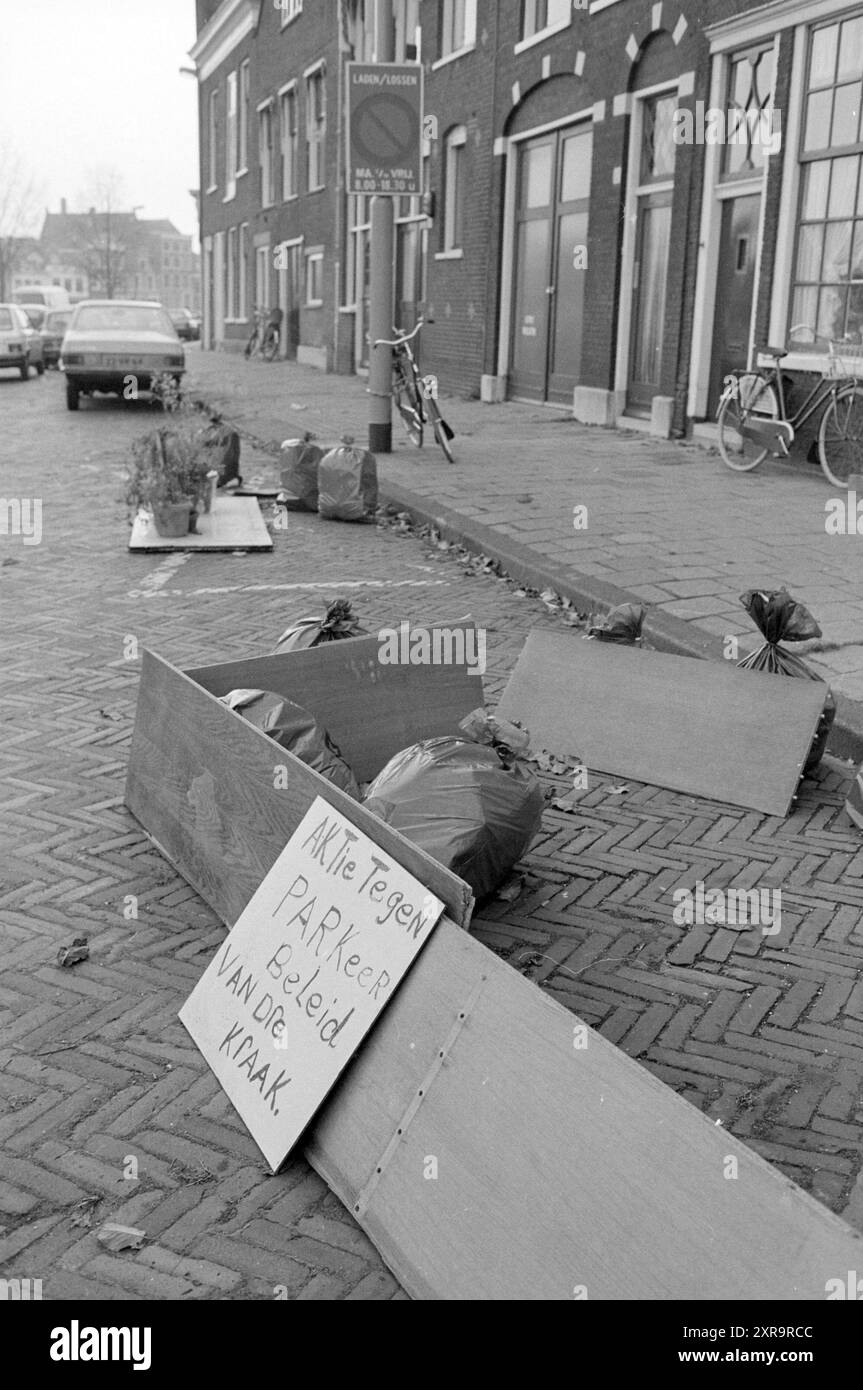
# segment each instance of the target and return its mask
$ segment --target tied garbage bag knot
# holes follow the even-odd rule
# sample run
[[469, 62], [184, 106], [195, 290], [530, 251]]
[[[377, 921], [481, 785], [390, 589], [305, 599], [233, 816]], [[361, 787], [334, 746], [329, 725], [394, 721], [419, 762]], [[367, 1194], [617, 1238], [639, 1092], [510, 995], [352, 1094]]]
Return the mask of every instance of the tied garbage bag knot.
[[[807, 608], [793, 598], [784, 587], [777, 591], [750, 590], [740, 596], [740, 602], [765, 638], [764, 644], [738, 663], [738, 668], [822, 681], [821, 677], [799, 657], [781, 646], [781, 642], [804, 642], [822, 637], [822, 629]], [[803, 768], [803, 776], [813, 773], [821, 761], [836, 714], [836, 702], [828, 685], [821, 718]]]
[[303, 618], [283, 632], [271, 654], [275, 655], [314, 647], [330, 642], [366, 635], [359, 622], [348, 599], [338, 598], [329, 604], [325, 614]]

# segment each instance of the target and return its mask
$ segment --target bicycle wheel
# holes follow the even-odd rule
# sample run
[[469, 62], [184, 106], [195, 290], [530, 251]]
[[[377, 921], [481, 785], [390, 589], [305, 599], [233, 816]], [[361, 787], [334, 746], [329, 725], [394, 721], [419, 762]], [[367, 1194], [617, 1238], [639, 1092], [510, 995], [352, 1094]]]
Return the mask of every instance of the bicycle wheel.
[[863, 386], [851, 385], [839, 391], [823, 414], [819, 428], [818, 443], [819, 457], [824, 474], [830, 483], [838, 487], [846, 487], [850, 476], [863, 471]]
[[279, 347], [279, 340], [278, 335], [275, 330], [271, 330], [266, 337], [262, 350], [262, 355], [265, 361], [272, 362], [276, 358]]
[[410, 441], [417, 447], [422, 447], [424, 415], [422, 408], [422, 403], [414, 383], [406, 377], [402, 369], [397, 365], [394, 372], [393, 398], [404, 423]]
[[254, 353], [257, 345], [258, 334], [256, 329], [252, 334], [248, 342], [244, 351], [244, 356], [248, 359], [250, 359]]
[[719, 413], [718, 421], [720, 453], [727, 466], [735, 471], [748, 471], [756, 467], [769, 453], [769, 449], [748, 438], [744, 432], [746, 423], [780, 419], [778, 398], [772, 383], [758, 374], [747, 373], [739, 375], [737, 393], [726, 398]]
[[430, 420], [432, 424], [436, 440], [449, 463], [456, 463], [450, 440], [454, 437], [451, 429], [443, 418], [435, 400], [429, 399], [427, 406]]

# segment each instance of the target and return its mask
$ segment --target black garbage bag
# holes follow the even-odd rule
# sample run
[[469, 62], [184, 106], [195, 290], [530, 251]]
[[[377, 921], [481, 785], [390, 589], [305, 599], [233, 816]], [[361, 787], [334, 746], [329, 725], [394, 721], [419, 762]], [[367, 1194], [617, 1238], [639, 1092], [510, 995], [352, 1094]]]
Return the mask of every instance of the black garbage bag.
[[223, 702], [288, 751], [356, 800], [360, 799], [359, 787], [350, 768], [343, 758], [339, 749], [327, 732], [307, 710], [274, 692], [254, 690], [236, 690], [223, 697]]
[[346, 435], [341, 444], [323, 457], [318, 465], [318, 512], [322, 518], [347, 522], [361, 522], [376, 512], [378, 497], [377, 465], [374, 455], [355, 444], [352, 437]]
[[215, 421], [203, 431], [202, 442], [207, 452], [209, 468], [218, 472], [218, 488], [223, 489], [232, 484], [239, 486], [242, 481], [239, 471], [240, 457], [240, 437], [236, 430], [219, 421]]
[[369, 786], [363, 802], [368, 809], [467, 882], [477, 899], [485, 897], [501, 884], [529, 846], [540, 827], [544, 800], [538, 781], [524, 764], [514, 759], [506, 767], [494, 744], [473, 742], [463, 737], [441, 737], [421, 742], [396, 755]]
[[588, 628], [588, 636], [601, 641], [622, 645], [641, 645], [643, 624], [646, 610], [643, 606], [630, 603], [625, 603], [614, 608], [604, 617]]
[[[763, 645], [738, 663], [738, 668], [780, 674], [819, 681], [823, 680], [801, 658], [780, 646], [780, 642], [801, 642], [821, 638], [821, 628], [806, 607], [798, 602], [784, 589], [777, 591], [747, 591], [739, 600], [766, 639]], [[836, 704], [830, 688], [826, 685], [826, 697], [819, 724], [803, 769], [803, 775], [813, 772], [822, 758], [836, 713]]]
[[345, 599], [337, 599], [328, 606], [326, 614], [304, 618], [293, 624], [283, 633], [271, 654], [277, 654], [314, 647], [329, 642], [365, 635], [352, 609], [350, 601]]
[[285, 441], [281, 446], [282, 463], [280, 477], [281, 486], [300, 501], [304, 509], [313, 512], [318, 511], [318, 467], [325, 452], [313, 442], [313, 436], [308, 431], [302, 439]]

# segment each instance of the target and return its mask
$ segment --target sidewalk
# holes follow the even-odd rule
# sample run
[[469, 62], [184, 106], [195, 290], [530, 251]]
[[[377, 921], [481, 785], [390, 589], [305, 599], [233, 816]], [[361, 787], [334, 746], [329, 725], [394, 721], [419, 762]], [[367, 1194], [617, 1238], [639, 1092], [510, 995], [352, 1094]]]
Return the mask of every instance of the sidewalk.
[[[823, 631], [822, 642], [801, 646], [800, 653], [833, 686], [840, 707], [831, 749], [846, 757], [863, 758], [863, 587], [859, 582], [861, 537], [827, 535], [824, 506], [835, 494], [818, 469], [795, 457], [790, 463], [767, 461], [753, 473], [735, 476], [716, 455], [690, 443], [659, 442], [643, 435], [583, 427], [561, 410], [514, 402], [495, 407], [453, 398], [442, 403], [456, 434], [457, 465], [450, 467], [432, 441], [418, 453], [394, 426], [394, 454], [379, 458], [383, 497], [440, 526], [444, 533], [502, 561], [511, 574], [539, 587], [550, 585], [588, 611], [633, 599], [649, 606], [645, 631], [658, 649], [722, 659], [726, 637], [738, 637], [741, 657], [761, 641], [738, 600], [746, 589], [785, 587], [812, 611]], [[237, 356], [193, 351], [189, 356], [192, 388], [258, 439], [277, 442], [309, 430], [328, 444], [347, 432], [365, 443], [369, 406], [364, 381], [288, 364], [249, 363]], [[588, 508], [588, 529], [574, 529], [574, 508]]]

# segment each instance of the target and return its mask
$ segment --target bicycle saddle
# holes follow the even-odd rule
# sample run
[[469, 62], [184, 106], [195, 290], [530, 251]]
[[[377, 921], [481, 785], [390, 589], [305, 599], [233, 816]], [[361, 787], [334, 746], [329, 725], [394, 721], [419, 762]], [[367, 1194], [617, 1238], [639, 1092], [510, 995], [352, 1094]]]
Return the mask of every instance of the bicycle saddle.
[[788, 349], [784, 347], [767, 346], [761, 350], [763, 354], [778, 361], [788, 355]]

